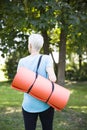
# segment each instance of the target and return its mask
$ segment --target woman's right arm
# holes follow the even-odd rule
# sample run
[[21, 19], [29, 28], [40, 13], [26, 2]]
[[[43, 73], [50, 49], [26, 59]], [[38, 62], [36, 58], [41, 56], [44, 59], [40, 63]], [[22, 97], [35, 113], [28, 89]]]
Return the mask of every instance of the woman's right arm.
[[47, 70], [49, 80], [53, 82], [56, 82], [56, 76], [54, 70], [54, 68], [52, 67], [47, 67], [46, 72]]

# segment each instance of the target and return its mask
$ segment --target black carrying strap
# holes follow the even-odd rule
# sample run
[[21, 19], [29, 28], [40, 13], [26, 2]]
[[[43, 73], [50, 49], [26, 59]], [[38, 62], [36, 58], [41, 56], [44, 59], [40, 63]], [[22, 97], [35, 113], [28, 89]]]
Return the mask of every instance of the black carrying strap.
[[27, 92], [28, 93], [29, 93], [33, 86], [38, 76], [38, 68], [39, 68], [42, 57], [42, 54], [39, 58], [36, 70], [36, 75], [35, 79], [33, 83], [29, 88]]
[[42, 57], [42, 54], [39, 58], [37, 66], [36, 72], [38, 75], [38, 68], [39, 68]]
[[[36, 71], [36, 75], [35, 79], [33, 83], [29, 88], [27, 92], [28, 94], [30, 92], [38, 76], [38, 68], [39, 68], [42, 57], [42, 54], [39, 58]], [[49, 100], [54, 90], [54, 83], [52, 82], [51, 81], [52, 85], [52, 90], [48, 98], [45, 103], [47, 103]]]
[[54, 90], [54, 83], [52, 82], [51, 81], [52, 85], [52, 90], [47, 100], [46, 99], [46, 104], [48, 102]]

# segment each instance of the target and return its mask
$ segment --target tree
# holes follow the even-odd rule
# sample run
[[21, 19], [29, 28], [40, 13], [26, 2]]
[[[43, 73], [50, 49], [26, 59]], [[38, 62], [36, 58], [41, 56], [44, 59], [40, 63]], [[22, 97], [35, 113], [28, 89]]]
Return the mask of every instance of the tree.
[[[65, 74], [66, 56], [67, 42], [69, 39], [69, 38], [73, 39], [72, 36], [77, 33], [82, 22], [81, 21], [87, 20], [86, 18], [87, 14], [85, 11], [86, 11], [86, 2], [83, 0], [78, 1], [74, 0], [75, 1], [63, 0], [39, 0], [41, 1], [35, 0], [36, 1], [29, 0], [31, 1], [25, 0], [17, 0], [19, 1], [11, 0], [13, 1], [7, 0], [2, 0], [4, 1], [0, 1], [0, 10], [1, 21], [0, 19], [1, 27], [0, 31], [1, 39], [1, 50], [3, 51], [3, 55], [5, 53], [9, 54], [12, 53], [13, 50], [19, 50], [19, 52], [25, 52], [27, 47], [27, 32], [30, 33], [33, 31], [42, 33], [42, 34], [44, 37], [45, 41], [44, 48], [44, 52], [48, 54], [50, 50], [49, 49], [50, 41], [50, 37], [49, 33], [55, 26], [60, 29], [60, 40], [58, 43], [60, 53], [59, 54], [58, 74], [58, 82], [60, 85], [64, 85], [65, 78]], [[77, 28], [77, 32], [70, 33], [71, 28], [73, 30], [75, 29], [73, 28]], [[19, 40], [21, 41], [14, 40], [17, 38], [21, 39]], [[86, 23], [85, 26], [86, 28]], [[22, 45], [21, 43], [22, 41]]]
[[[59, 49], [60, 51], [59, 56], [58, 73], [58, 82], [60, 85], [64, 85], [65, 73], [64, 74], [65, 70], [65, 66], [66, 62], [65, 64], [66, 55], [67, 45], [69, 46], [70, 45], [71, 46], [72, 44], [72, 47], [70, 53], [74, 51], [76, 47], [80, 46], [79, 47], [78, 49], [79, 51], [80, 56], [79, 54], [80, 57], [82, 53], [81, 51], [82, 49], [80, 48], [84, 48], [86, 44], [85, 45], [86, 41], [86, 37], [87, 37], [85, 32], [87, 31], [84, 27], [86, 27], [87, 14], [86, 3], [84, 0], [77, 1], [73, 0], [75, 1], [59, 1], [58, 3], [58, 7], [59, 7], [57, 11], [56, 12], [57, 17], [58, 21], [58, 28], [59, 26], [61, 30], [60, 37]], [[84, 33], [82, 33], [78, 32], [80, 31], [79, 27], [81, 27], [83, 31], [84, 29]], [[81, 35], [78, 40], [76, 37], [76, 35], [80, 34], [78, 33], [82, 34]], [[83, 45], [80, 44], [82, 44], [81, 42], [82, 40], [80, 39], [84, 39]], [[79, 43], [77, 44], [76, 45], [76, 40]], [[85, 24], [82, 24], [82, 22], [85, 22]], [[69, 43], [68, 41], [70, 41], [70, 43], [69, 45], [67, 43]], [[81, 60], [79, 60], [80, 62], [78, 63], [81, 63]], [[73, 33], [72, 31], [73, 29]], [[84, 37], [83, 35], [84, 34]]]

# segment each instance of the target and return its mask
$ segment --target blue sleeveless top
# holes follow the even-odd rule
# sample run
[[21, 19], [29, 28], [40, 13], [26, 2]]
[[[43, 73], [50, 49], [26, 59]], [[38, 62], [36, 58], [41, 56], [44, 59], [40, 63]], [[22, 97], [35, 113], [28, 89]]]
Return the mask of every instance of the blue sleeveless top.
[[[25, 111], [33, 113], [40, 112], [44, 111], [50, 107], [48, 104], [37, 99], [30, 95], [31, 94], [24, 93], [24, 97], [23, 99], [22, 106]], [[18, 65], [18, 70], [19, 68], [20, 67], [24, 67], [33, 71], [36, 72], [38, 62], [40, 55], [41, 54], [36, 54], [38, 55], [30, 55], [26, 57], [20, 59]], [[38, 74], [39, 74], [44, 77], [47, 78], [48, 78], [48, 73], [47, 75], [46, 68], [49, 67], [53, 67], [53, 62], [52, 58], [48, 55], [43, 55], [41, 60], [40, 65], [38, 69]]]

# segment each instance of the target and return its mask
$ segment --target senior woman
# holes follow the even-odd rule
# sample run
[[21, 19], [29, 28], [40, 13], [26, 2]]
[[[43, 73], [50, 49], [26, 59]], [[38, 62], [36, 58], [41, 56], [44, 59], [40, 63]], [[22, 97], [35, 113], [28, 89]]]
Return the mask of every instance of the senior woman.
[[[40, 51], [43, 46], [44, 40], [42, 35], [38, 34], [32, 34], [29, 36], [28, 43], [28, 49], [30, 53], [31, 54], [25, 57], [20, 59], [18, 65], [18, 70], [20, 67], [24, 67], [29, 69], [35, 72], [36, 72], [36, 68], [37, 68], [38, 61], [41, 55], [42, 55], [42, 58], [40, 62], [40, 65], [38, 69], [38, 74], [39, 74], [44, 77], [47, 78], [53, 82], [57, 81], [56, 80], [56, 77], [54, 71], [52, 58], [48, 55], [44, 55], [40, 54]], [[37, 99], [26, 93], [24, 93], [24, 96], [22, 104], [23, 119], [24, 119], [25, 130], [34, 130], [36, 129], [36, 125], [38, 117], [39, 116], [41, 122], [42, 128], [42, 130], [52, 130], [53, 128], [53, 121], [54, 113], [54, 109], [48, 105], [48, 104]]]

